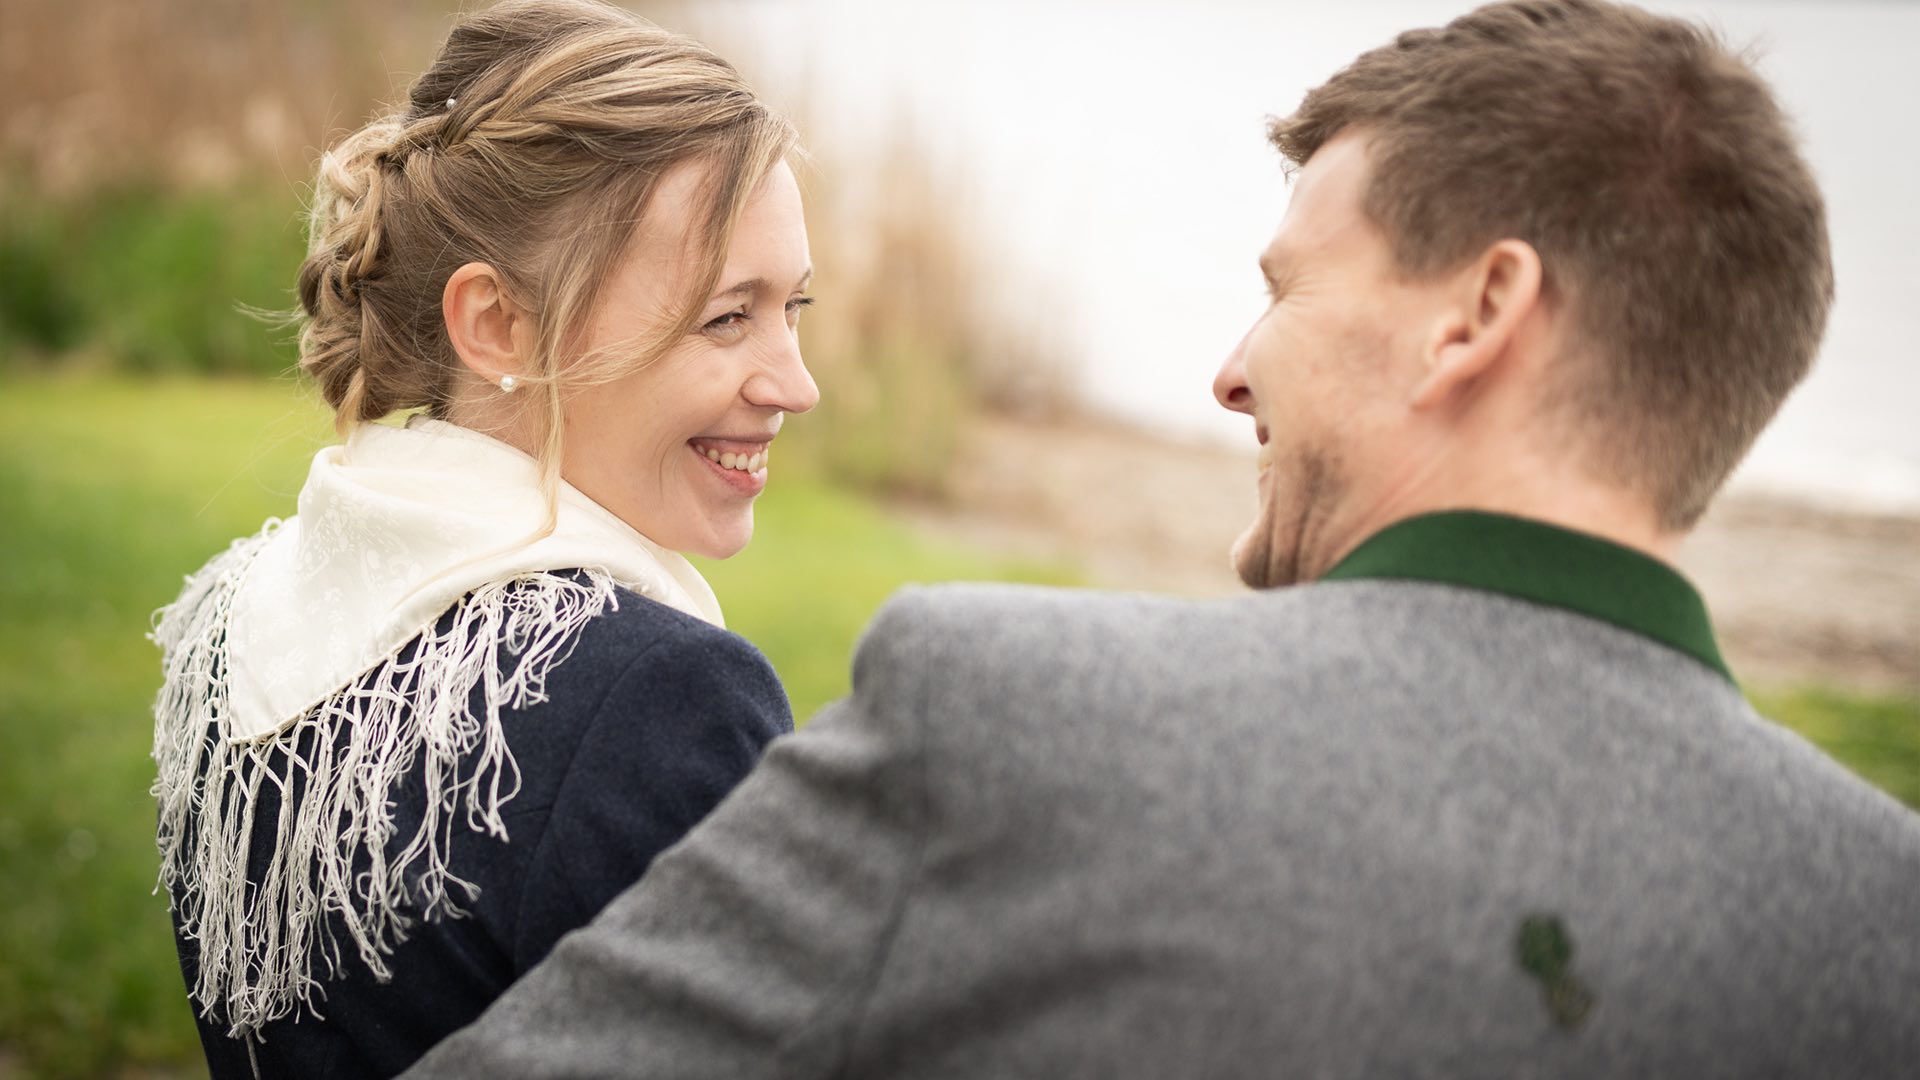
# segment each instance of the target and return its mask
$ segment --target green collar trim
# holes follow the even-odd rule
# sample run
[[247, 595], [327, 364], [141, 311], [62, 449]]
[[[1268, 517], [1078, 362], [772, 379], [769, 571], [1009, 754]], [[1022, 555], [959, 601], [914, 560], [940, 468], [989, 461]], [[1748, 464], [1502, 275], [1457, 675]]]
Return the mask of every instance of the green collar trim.
[[1733, 677], [1722, 658], [1702, 599], [1685, 578], [1663, 561], [1607, 540], [1533, 520], [1476, 511], [1450, 511], [1423, 515], [1398, 522], [1371, 536], [1324, 575], [1323, 580], [1402, 579], [1429, 581], [1485, 590], [1579, 613], [1649, 637], [1695, 658], [1731, 681]]

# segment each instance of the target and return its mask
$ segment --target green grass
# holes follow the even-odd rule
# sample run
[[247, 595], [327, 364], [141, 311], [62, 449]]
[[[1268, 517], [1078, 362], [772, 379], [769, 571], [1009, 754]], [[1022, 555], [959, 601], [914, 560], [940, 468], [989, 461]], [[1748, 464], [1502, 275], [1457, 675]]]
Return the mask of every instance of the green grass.
[[1758, 711], [1802, 735], [1862, 777], [1913, 808], [1920, 809], [1920, 698], [1910, 696], [1852, 694], [1818, 686], [1787, 690], [1754, 692], [1749, 695]]
[[0, 332], [0, 371], [29, 370], [78, 353], [121, 371], [273, 374], [292, 366], [294, 332], [238, 314], [241, 307], [278, 311], [294, 307], [293, 280], [305, 250], [299, 201], [292, 190], [177, 193], [137, 187], [95, 193], [80, 200], [57, 198], [18, 183], [0, 183]]
[[149, 705], [155, 686], [156, 652], [142, 637], [149, 612], [242, 521], [287, 509], [302, 456], [323, 427], [284, 390], [252, 384], [0, 382], [0, 604], [0, 911], [0, 1040], [29, 1074], [94, 1075], [122, 1062], [190, 1061], [196, 1047], [160, 899], [154, 897]]
[[[171, 599], [185, 573], [269, 515], [290, 515], [308, 457], [331, 436], [322, 412], [289, 384], [248, 380], [37, 378], [0, 380], [0, 639], [0, 1039], [0, 1075], [90, 1076], [138, 1065], [194, 1066], [198, 1050], [154, 873], [150, 702], [157, 683], [158, 653], [143, 637], [151, 611]], [[784, 679], [801, 718], [845, 691], [852, 641], [880, 602], [903, 582], [978, 577], [1062, 580], [1060, 570], [1003, 561], [926, 541], [865, 502], [787, 469], [760, 502], [756, 543], [735, 561], [704, 565], [734, 628], [763, 647]]]

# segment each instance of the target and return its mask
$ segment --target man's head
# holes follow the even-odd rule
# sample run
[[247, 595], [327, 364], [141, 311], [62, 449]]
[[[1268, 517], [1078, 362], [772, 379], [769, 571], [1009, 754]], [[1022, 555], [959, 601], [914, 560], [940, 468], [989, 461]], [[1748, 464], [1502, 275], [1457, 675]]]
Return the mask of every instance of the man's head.
[[1522, 0], [1486, 6], [1440, 29], [1414, 31], [1360, 57], [1270, 127], [1273, 142], [1298, 169], [1292, 205], [1261, 261], [1275, 300], [1223, 368], [1214, 389], [1225, 406], [1254, 415], [1263, 439], [1262, 515], [1235, 552], [1243, 578], [1258, 587], [1315, 577], [1368, 532], [1406, 514], [1456, 505], [1555, 516], [1541, 502], [1572, 499], [1595, 513], [1644, 517], [1649, 531], [1673, 535], [1688, 529], [1814, 358], [1833, 290], [1822, 199], [1778, 104], [1748, 64], [1691, 24], [1595, 0]]

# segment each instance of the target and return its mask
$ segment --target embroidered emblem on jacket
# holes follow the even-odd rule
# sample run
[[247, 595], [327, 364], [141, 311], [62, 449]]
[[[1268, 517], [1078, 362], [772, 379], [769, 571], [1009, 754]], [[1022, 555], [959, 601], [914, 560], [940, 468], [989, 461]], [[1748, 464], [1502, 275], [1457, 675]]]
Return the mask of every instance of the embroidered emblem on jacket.
[[1571, 970], [1575, 947], [1561, 919], [1553, 915], [1530, 915], [1522, 920], [1517, 937], [1517, 954], [1521, 967], [1541, 982], [1546, 1007], [1553, 1022], [1562, 1029], [1572, 1030], [1581, 1025], [1591, 1012], [1594, 1002], [1593, 994]]

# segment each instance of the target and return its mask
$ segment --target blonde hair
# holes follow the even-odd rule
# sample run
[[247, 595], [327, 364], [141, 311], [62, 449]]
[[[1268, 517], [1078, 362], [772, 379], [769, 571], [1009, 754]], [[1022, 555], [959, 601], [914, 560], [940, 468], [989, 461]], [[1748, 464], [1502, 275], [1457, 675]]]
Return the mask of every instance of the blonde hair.
[[[547, 406], [542, 463], [550, 490], [559, 473], [562, 387], [604, 382], [654, 361], [691, 329], [717, 280], [740, 209], [767, 174], [795, 148], [794, 129], [759, 100], [732, 66], [703, 46], [598, 0], [510, 0], [460, 21], [430, 68], [412, 84], [403, 109], [369, 123], [328, 151], [320, 162], [298, 292], [303, 313], [299, 367], [314, 378], [344, 437], [354, 425], [414, 407], [444, 414], [461, 362], [449, 344], [441, 310], [442, 291], [453, 270], [472, 261], [493, 266], [506, 297], [536, 320], [536, 345], [521, 379]], [[678, 164], [707, 164], [704, 212], [689, 229], [697, 253], [693, 285], [647, 341], [607, 354], [570, 356], [602, 288], [631, 242], [635, 224], [664, 173]]]

